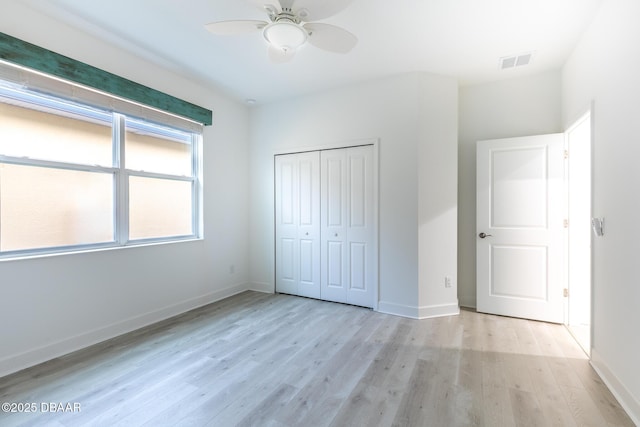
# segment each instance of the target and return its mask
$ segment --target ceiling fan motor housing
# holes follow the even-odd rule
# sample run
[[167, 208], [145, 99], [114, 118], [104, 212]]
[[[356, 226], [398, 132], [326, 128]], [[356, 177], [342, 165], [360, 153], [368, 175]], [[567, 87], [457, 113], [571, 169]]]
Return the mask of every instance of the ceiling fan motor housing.
[[294, 50], [301, 46], [306, 42], [308, 35], [304, 28], [292, 20], [285, 18], [281, 18], [263, 28], [263, 35], [266, 40], [274, 46], [286, 50], [290, 49]]

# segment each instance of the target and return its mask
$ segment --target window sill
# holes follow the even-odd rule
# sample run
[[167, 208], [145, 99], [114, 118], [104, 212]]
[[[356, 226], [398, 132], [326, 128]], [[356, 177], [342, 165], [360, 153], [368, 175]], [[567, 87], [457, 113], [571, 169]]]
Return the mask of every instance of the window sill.
[[0, 255], [0, 262], [29, 260], [63, 256], [73, 256], [73, 255], [115, 251], [167, 245], [182, 244], [203, 241], [203, 237], [194, 237], [177, 240], [153, 241], [149, 241], [137, 243], [132, 243], [125, 245], [112, 245], [97, 247], [72, 249], [51, 251], [44, 251], [36, 253], [5, 255]]

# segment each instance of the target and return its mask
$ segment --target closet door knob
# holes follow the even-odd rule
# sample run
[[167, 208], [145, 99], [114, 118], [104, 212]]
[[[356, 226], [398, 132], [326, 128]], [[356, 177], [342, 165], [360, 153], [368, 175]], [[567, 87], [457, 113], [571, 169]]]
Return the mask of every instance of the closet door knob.
[[336, 233], [335, 232], [334, 237], [338, 237], [338, 233]]

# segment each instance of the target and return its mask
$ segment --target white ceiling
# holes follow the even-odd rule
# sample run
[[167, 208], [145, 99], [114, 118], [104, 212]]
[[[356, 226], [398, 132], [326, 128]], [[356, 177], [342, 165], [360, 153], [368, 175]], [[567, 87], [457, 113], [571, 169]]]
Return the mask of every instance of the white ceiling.
[[[560, 68], [590, 22], [602, 0], [354, 0], [346, 9], [323, 22], [343, 27], [357, 36], [359, 41], [354, 50], [345, 55], [325, 52], [305, 44], [291, 63], [273, 64], [268, 60], [266, 43], [260, 33], [237, 36], [216, 36], [204, 30], [204, 24], [217, 20], [251, 19], [266, 20], [266, 14], [250, 0], [26, 0], [31, 7], [192, 79], [223, 88], [241, 100], [252, 98], [262, 103], [398, 73], [423, 71], [456, 77], [462, 85], [493, 81]], [[535, 51], [532, 65], [500, 71], [499, 57]]]

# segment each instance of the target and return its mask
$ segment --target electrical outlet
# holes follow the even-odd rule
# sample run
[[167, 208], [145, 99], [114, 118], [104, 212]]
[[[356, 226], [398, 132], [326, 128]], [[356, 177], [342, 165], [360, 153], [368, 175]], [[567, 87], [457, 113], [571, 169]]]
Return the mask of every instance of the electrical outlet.
[[451, 286], [451, 278], [449, 276], [445, 276], [445, 287], [447, 288], [451, 288], [452, 284]]
[[233, 264], [229, 266], [229, 274], [234, 274], [235, 272], [235, 264], [234, 266]]

